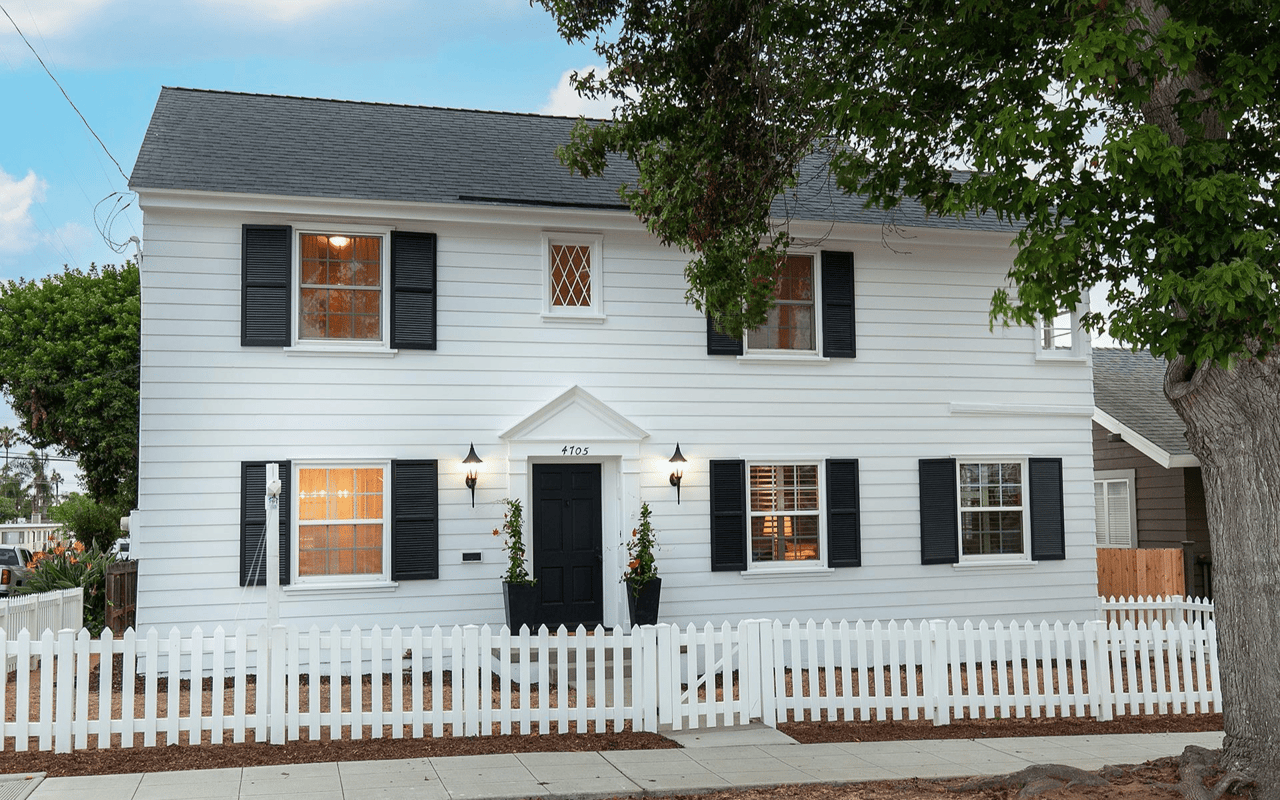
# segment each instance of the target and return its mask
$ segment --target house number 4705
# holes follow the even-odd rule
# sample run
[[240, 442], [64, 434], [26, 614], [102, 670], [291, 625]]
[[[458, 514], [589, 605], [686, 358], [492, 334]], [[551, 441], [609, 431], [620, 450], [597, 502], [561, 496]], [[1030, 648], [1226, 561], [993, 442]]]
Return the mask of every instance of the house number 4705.
[[562, 448], [561, 455], [572, 455], [576, 456], [589, 454], [589, 446], [577, 446], [567, 445]]

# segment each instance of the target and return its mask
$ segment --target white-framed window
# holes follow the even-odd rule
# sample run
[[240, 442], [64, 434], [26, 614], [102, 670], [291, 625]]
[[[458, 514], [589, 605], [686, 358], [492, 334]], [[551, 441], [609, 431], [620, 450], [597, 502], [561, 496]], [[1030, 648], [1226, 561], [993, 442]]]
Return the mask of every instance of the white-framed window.
[[386, 461], [332, 462], [304, 462], [294, 462], [293, 550], [294, 578], [299, 586], [312, 583], [388, 582], [390, 574], [390, 463]]
[[825, 554], [820, 481], [821, 470], [819, 462], [785, 463], [747, 463], [750, 567], [775, 567], [798, 564], [810, 567], [824, 563]]
[[960, 535], [960, 561], [999, 560], [1003, 561], [1030, 560], [1027, 479], [1027, 462], [1022, 459], [987, 458], [977, 459], [957, 458]]
[[604, 318], [602, 296], [602, 259], [603, 239], [601, 235], [572, 233], [544, 232], [542, 236], [544, 298], [543, 319], [557, 321], [602, 322]]
[[330, 229], [300, 228], [295, 231], [294, 264], [295, 285], [292, 327], [295, 344], [318, 347], [386, 347], [389, 340], [389, 230], [347, 226]]
[[815, 271], [816, 259], [812, 254], [795, 253], [786, 255], [779, 264], [775, 302], [764, 324], [747, 332], [745, 342], [747, 353], [817, 354], [819, 350], [819, 282]]
[[1084, 354], [1085, 334], [1081, 327], [1079, 309], [1062, 311], [1051, 318], [1039, 317], [1036, 326], [1036, 359], [1070, 359], [1081, 358]]
[[1095, 471], [1094, 489], [1095, 493], [1095, 531], [1097, 547], [1132, 548], [1137, 545], [1137, 524], [1135, 486], [1136, 470]]

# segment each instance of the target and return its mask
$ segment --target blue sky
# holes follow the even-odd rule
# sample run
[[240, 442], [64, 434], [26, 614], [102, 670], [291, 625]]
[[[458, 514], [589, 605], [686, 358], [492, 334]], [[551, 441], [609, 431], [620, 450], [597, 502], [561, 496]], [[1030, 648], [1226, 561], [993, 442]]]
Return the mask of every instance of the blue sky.
[[[567, 90], [567, 73], [597, 63], [589, 47], [564, 43], [547, 13], [523, 0], [471, 0], [465, 3], [431, 0], [45, 0], [0, 0], [0, 6], [9, 14], [126, 173], [130, 172], [161, 85], [512, 111], [606, 115], [608, 110], [586, 104]], [[100, 232], [119, 191], [130, 202], [124, 178], [5, 17], [0, 13], [0, 84], [10, 117], [0, 130], [0, 278], [38, 277], [71, 265], [118, 263], [135, 252], [131, 244], [122, 256], [110, 249]], [[141, 234], [141, 215], [133, 205], [113, 220], [108, 235], [119, 244]]]

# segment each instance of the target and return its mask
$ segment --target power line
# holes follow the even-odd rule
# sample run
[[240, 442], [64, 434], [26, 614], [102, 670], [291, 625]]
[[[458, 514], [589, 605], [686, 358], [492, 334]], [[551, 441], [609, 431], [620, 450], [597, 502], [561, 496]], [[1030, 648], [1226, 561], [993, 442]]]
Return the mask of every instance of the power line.
[[127, 184], [128, 178], [119, 163], [107, 148], [105, 144], [92, 128], [86, 119], [53, 74], [9, 13], [4, 7], [0, 5], [0, 9], [9, 20], [24, 42], [35, 56], [43, 69], [59, 89], [67, 101], [75, 111], [91, 134], [92, 134], [104, 151], [115, 165]]

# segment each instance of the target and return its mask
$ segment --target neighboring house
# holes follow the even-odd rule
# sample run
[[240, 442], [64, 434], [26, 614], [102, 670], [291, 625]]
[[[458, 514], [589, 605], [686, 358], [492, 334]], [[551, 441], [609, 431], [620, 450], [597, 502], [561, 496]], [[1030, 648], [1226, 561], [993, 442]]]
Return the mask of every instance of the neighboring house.
[[1166, 399], [1163, 389], [1166, 363], [1147, 352], [1100, 347], [1093, 350], [1095, 414], [1093, 428], [1096, 510], [1096, 534], [1098, 547], [1178, 548], [1184, 551], [1185, 592], [1194, 597], [1207, 596], [1212, 592], [1210, 552], [1206, 509], [1200, 462], [1191, 452], [1185, 437], [1185, 425]]
[[[532, 565], [550, 622], [625, 624], [625, 543], [646, 501], [658, 532], [663, 622], [704, 623], [755, 617], [1085, 619], [1096, 613], [1088, 343], [1077, 334], [988, 326], [988, 300], [1011, 266], [1011, 230], [992, 219], [939, 220], [910, 204], [891, 214], [868, 210], [816, 176], [778, 207], [799, 243], [780, 268], [779, 304], [767, 326], [742, 338], [719, 334], [685, 298], [685, 254], [660, 244], [619, 202], [615, 189], [635, 172], [616, 159], [602, 180], [575, 178], [553, 156], [575, 121], [553, 117], [174, 89], [162, 91], [131, 179], [144, 213], [139, 508], [131, 524], [139, 575], [138, 625], [204, 626], [265, 619], [263, 475], [267, 461], [281, 464], [281, 620], [306, 625], [500, 623], [503, 497], [522, 500]], [[687, 463], [669, 463], [678, 443]], [[472, 446], [483, 464], [463, 463]]]

